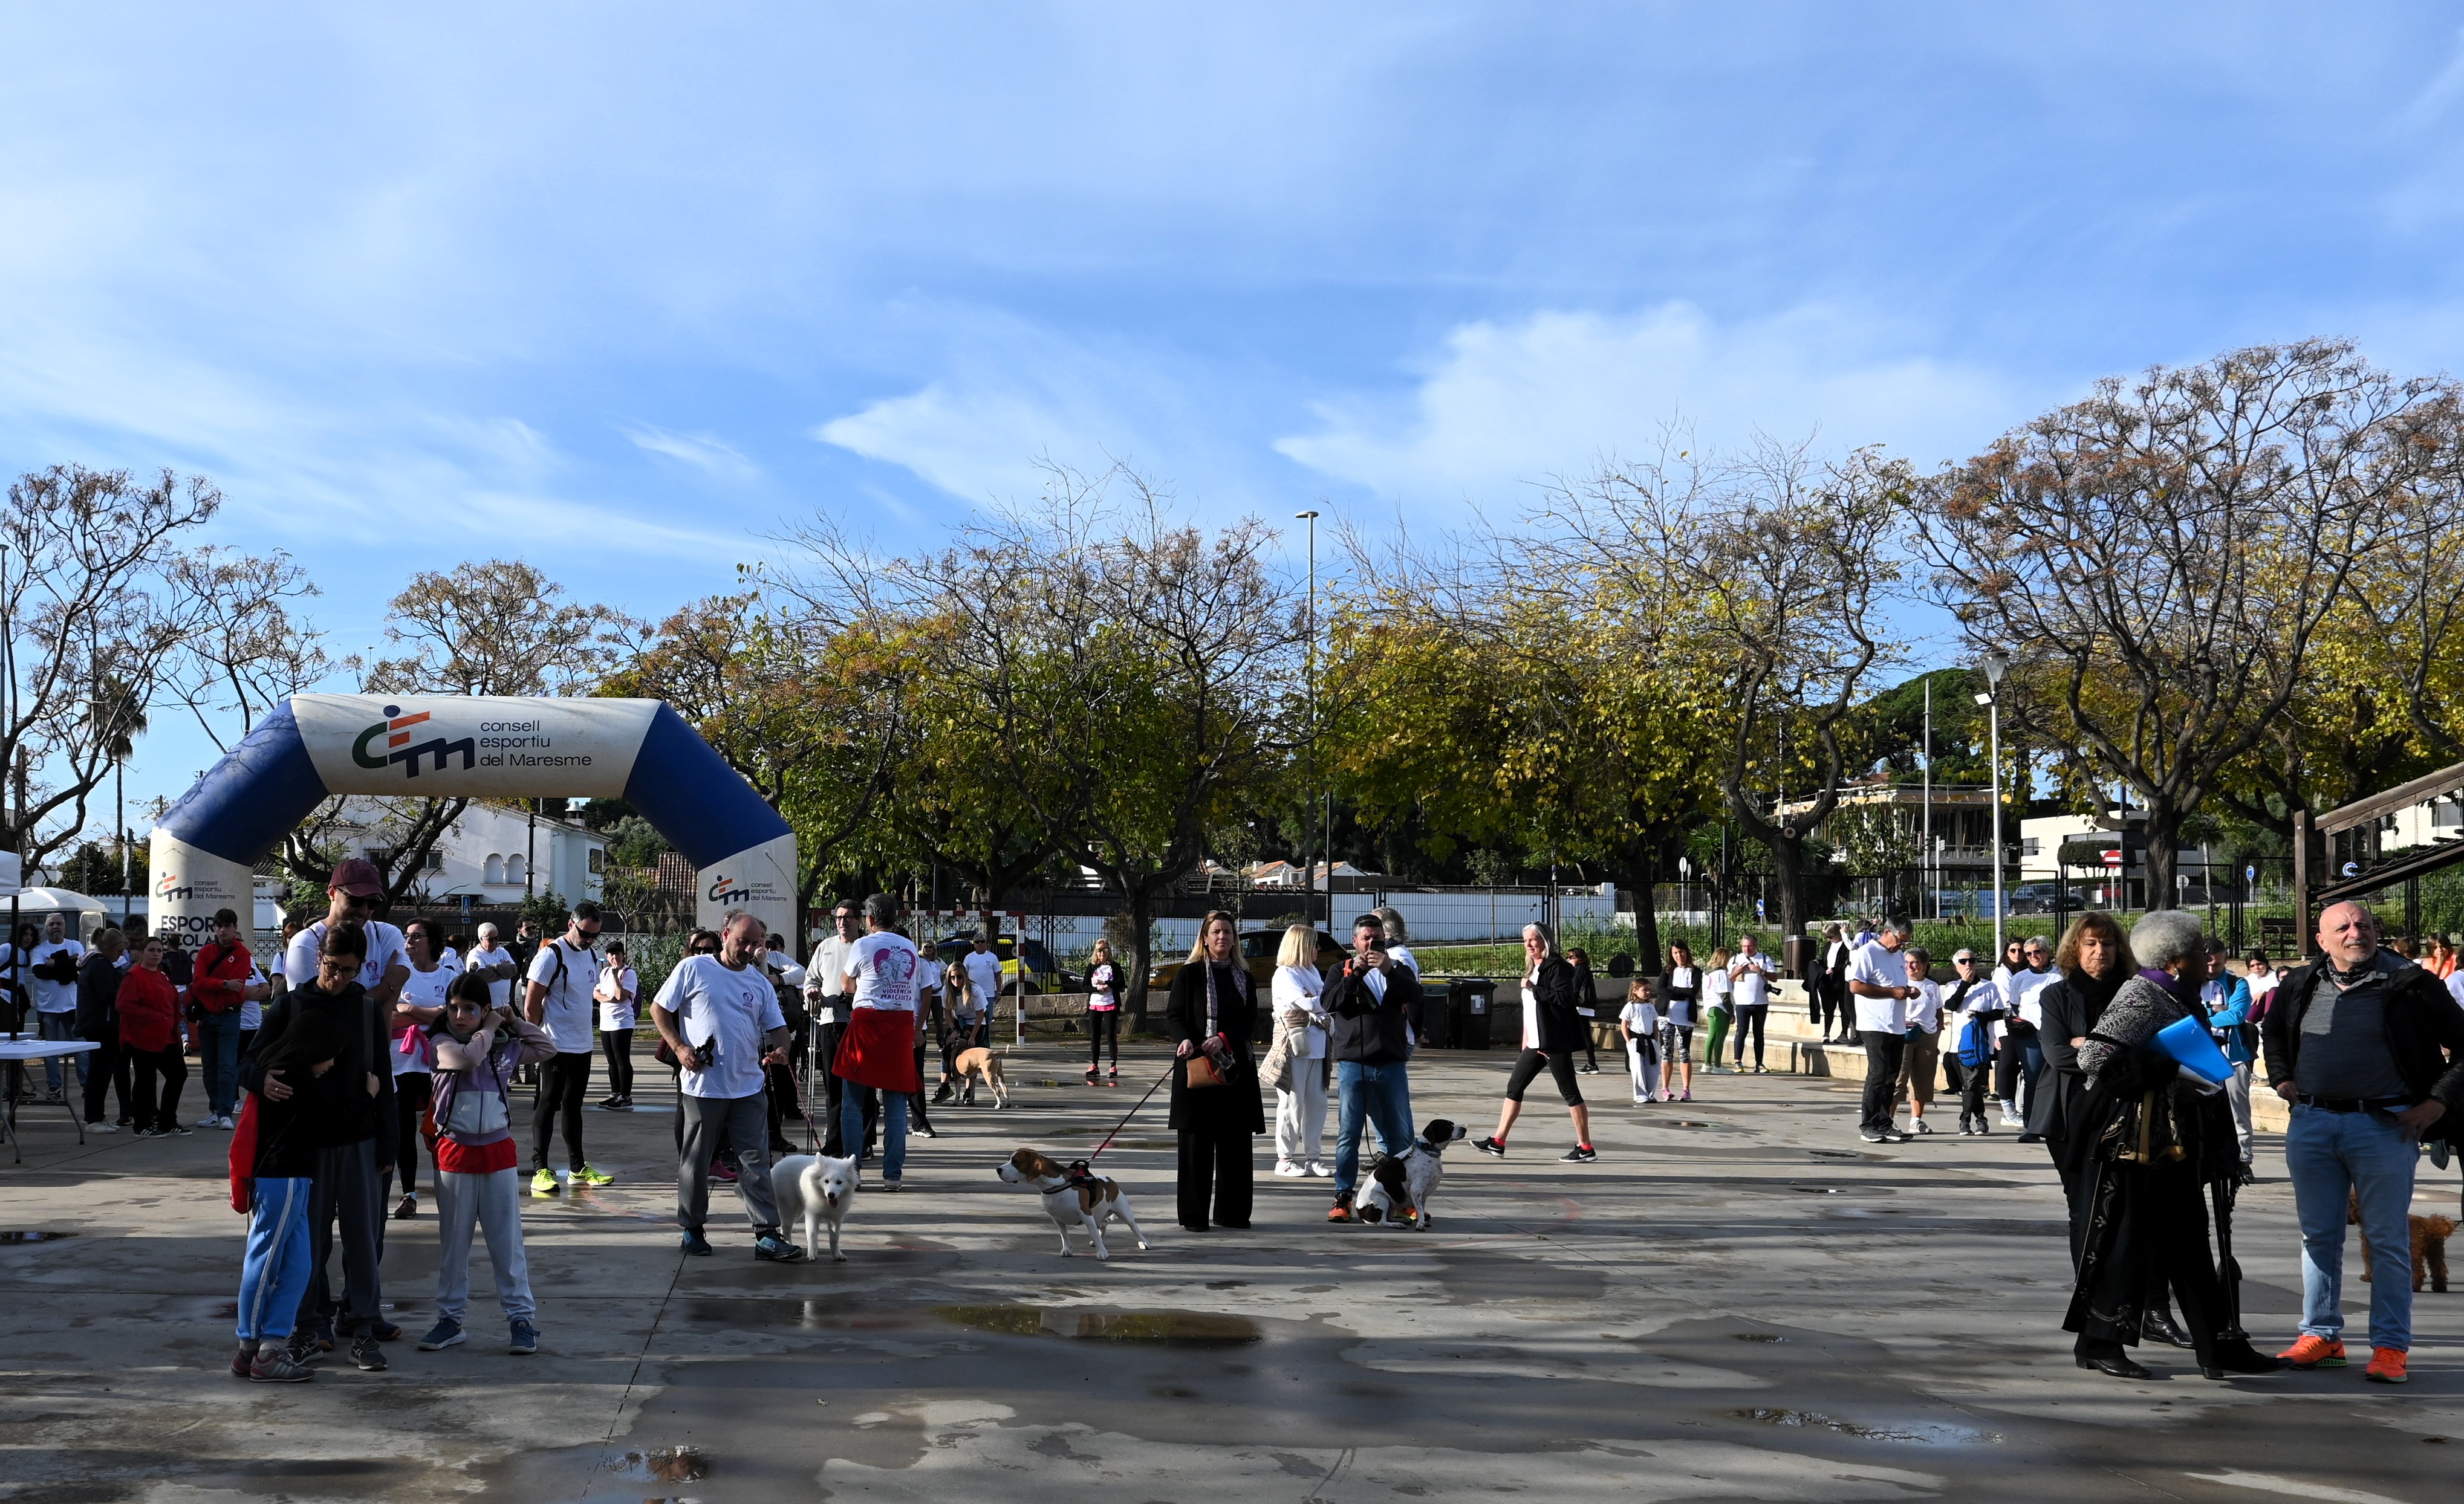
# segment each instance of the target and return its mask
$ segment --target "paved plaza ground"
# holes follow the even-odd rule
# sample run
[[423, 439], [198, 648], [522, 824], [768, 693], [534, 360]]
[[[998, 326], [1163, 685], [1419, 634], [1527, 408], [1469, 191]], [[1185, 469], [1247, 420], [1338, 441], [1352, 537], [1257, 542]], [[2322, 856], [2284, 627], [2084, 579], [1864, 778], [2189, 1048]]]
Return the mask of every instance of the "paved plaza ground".
[[[1086, 1089], [1067, 1047], [1033, 1044], [1011, 1061], [1015, 1107], [938, 1110], [939, 1140], [915, 1144], [905, 1194], [861, 1198], [845, 1265], [757, 1265], [730, 1192], [715, 1210], [715, 1258], [677, 1254], [666, 1074], [644, 1064], [639, 1113], [586, 1115], [592, 1159], [619, 1180], [592, 1195], [531, 1201], [524, 1218], [544, 1342], [537, 1358], [510, 1358], [478, 1270], [469, 1345], [434, 1355], [396, 1342], [389, 1373], [363, 1375], [335, 1354], [310, 1385], [247, 1385], [225, 1375], [243, 1231], [221, 1184], [226, 1135], [75, 1144], [57, 1109], [29, 1109], [27, 1163], [0, 1169], [0, 1296], [11, 1328], [0, 1369], [0, 1497], [59, 1503], [266, 1499], [768, 1500], [1301, 1501], [1806, 1499], [2454, 1500], [2464, 1488], [2464, 1294], [2419, 1297], [2413, 1384], [2381, 1389], [2351, 1370], [2209, 1384], [2172, 1349], [2143, 1350], [2158, 1380], [2124, 1384], [2076, 1369], [2058, 1322], [2068, 1293], [2059, 1194], [2041, 1148], [1946, 1135], [1881, 1149], [1856, 1141], [1854, 1086], [1799, 1077], [1707, 1078], [1692, 1104], [1630, 1107], [1620, 1075], [1582, 1078], [1598, 1103], [1596, 1166], [1554, 1164], [1571, 1136], [1543, 1081], [1503, 1164], [1456, 1145], [1431, 1232], [1325, 1226], [1326, 1182], [1262, 1179], [1254, 1229], [1192, 1235], [1177, 1228], [1160, 1100], [1101, 1162], [1125, 1181], [1156, 1246], [1064, 1260], [1035, 1201], [993, 1174], [1015, 1144], [1082, 1154], [1136, 1093]], [[2250, 1328], [2271, 1351], [2292, 1333], [2299, 1279], [2290, 1195], [2272, 1137], [2237, 1236]], [[1415, 1114], [1491, 1126], [1509, 1055], [1427, 1055], [1415, 1067]], [[385, 1275], [393, 1318], [417, 1335], [432, 1311], [435, 1227], [425, 1200], [420, 1219], [392, 1225]], [[1162, 1059], [1145, 1052], [1124, 1075], [1144, 1085]], [[2452, 1212], [2453, 1171], [2433, 1191]]]

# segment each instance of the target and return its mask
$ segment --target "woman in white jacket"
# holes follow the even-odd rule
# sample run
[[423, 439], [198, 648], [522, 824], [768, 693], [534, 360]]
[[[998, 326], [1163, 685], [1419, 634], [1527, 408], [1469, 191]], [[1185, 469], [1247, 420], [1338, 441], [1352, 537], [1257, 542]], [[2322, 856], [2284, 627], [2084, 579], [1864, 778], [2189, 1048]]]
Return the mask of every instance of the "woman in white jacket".
[[1278, 1087], [1275, 1124], [1278, 1157], [1274, 1172], [1282, 1177], [1327, 1176], [1331, 1172], [1319, 1157], [1327, 1108], [1325, 1067], [1328, 1017], [1323, 1007], [1324, 979], [1314, 964], [1317, 935], [1312, 925], [1288, 926], [1280, 948], [1270, 990], [1275, 1035], [1268, 1061], [1281, 1057], [1289, 1085]]

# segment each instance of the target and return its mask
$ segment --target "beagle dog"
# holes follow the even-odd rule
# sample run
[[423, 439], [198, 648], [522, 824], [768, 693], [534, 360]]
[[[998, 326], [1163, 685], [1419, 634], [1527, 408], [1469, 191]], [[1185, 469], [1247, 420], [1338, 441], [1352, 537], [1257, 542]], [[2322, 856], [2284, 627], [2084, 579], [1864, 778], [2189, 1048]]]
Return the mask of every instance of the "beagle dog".
[[1099, 1261], [1110, 1258], [1102, 1232], [1103, 1222], [1115, 1215], [1128, 1226], [1140, 1251], [1150, 1248], [1117, 1182], [1092, 1174], [1082, 1166], [1064, 1166], [1030, 1148], [1021, 1147], [996, 1170], [1002, 1182], [1031, 1188], [1040, 1194], [1045, 1211], [1060, 1231], [1063, 1257], [1070, 1256], [1069, 1230], [1074, 1226], [1085, 1228]]
[[1465, 1137], [1468, 1129], [1447, 1119], [1431, 1120], [1411, 1146], [1402, 1154], [1383, 1153], [1354, 1191], [1354, 1212], [1361, 1222], [1401, 1228], [1417, 1225], [1424, 1232], [1433, 1225], [1427, 1205], [1442, 1178], [1441, 1151], [1449, 1144]]

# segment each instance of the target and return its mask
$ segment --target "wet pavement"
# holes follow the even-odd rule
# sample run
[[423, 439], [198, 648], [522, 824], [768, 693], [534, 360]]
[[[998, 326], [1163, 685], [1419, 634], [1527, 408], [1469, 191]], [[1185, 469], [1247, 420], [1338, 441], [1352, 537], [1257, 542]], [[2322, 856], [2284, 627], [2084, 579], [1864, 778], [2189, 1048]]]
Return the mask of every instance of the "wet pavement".
[[[313, 1384], [248, 1385], [224, 1374], [242, 1230], [219, 1178], [227, 1135], [76, 1144], [65, 1124], [29, 1122], [27, 1164], [0, 1171], [0, 1293], [11, 1337], [0, 1361], [0, 1499], [185, 1503], [228, 1499], [787, 1500], [1357, 1501], [1530, 1495], [1557, 1500], [1989, 1498], [2450, 1500], [2464, 1491], [2464, 1295], [2418, 1297], [2412, 1384], [2390, 1390], [2347, 1370], [2209, 1384], [2168, 1349], [2141, 1350], [2159, 1378], [2125, 1384], [2076, 1369], [2057, 1323], [2068, 1294], [2060, 1199], [2040, 1148], [1947, 1134], [1888, 1149], [1857, 1144], [1855, 1088], [1804, 1078], [1708, 1078], [1692, 1104], [1630, 1107], [1620, 1077], [1590, 1077], [1599, 1164], [1555, 1164], [1571, 1139], [1562, 1112], [1536, 1091], [1504, 1163], [1454, 1146], [1431, 1232], [1325, 1225], [1328, 1183], [1261, 1176], [1253, 1229], [1191, 1234], [1174, 1224], [1171, 1144], [1155, 1102], [1106, 1156], [1156, 1247], [1065, 1259], [1035, 1198], [993, 1174], [1014, 1146], [1083, 1154], [1143, 1088], [1087, 1089], [1061, 1048], [1032, 1046], [1013, 1062], [1014, 1108], [936, 1109], [940, 1139], [913, 1144], [904, 1194], [861, 1193], [839, 1265], [758, 1265], [731, 1192], [719, 1189], [708, 1260], [676, 1254], [667, 1113], [586, 1114], [591, 1157], [617, 1184], [524, 1208], [542, 1351], [508, 1357], [486, 1270], [475, 1269], [468, 1344], [432, 1355], [411, 1345], [433, 1313], [433, 1210], [389, 1226], [385, 1295], [407, 1335], [379, 1375], [329, 1355]], [[2237, 1233], [2249, 1325], [2265, 1345], [2289, 1336], [2299, 1286], [2290, 1202], [2269, 1141]], [[1490, 1127], [1509, 1057], [1503, 1053], [1416, 1061], [1415, 1113]]]

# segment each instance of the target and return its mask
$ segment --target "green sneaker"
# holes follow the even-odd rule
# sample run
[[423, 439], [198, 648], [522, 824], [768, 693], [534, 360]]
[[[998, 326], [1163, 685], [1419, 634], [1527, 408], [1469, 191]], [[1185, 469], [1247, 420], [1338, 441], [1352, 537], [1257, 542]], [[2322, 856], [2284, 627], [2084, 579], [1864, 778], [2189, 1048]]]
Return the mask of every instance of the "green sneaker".
[[573, 1171], [571, 1175], [572, 1181], [591, 1187], [602, 1187], [612, 1184], [613, 1177], [585, 1163], [582, 1167]]
[[540, 1168], [532, 1176], [531, 1188], [535, 1195], [549, 1195], [559, 1193], [561, 1187], [552, 1170]]

